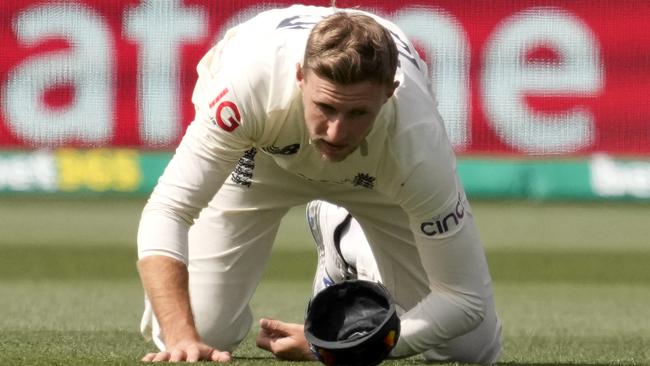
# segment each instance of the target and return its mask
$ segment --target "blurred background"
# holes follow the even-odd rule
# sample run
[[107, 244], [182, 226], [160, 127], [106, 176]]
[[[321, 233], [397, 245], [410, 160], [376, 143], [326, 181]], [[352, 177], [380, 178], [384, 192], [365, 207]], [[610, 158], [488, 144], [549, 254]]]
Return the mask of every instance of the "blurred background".
[[[337, 2], [338, 7], [357, 7], [380, 14], [404, 29], [428, 65], [439, 108], [458, 158], [458, 170], [474, 208], [493, 274], [497, 303], [504, 321], [506, 363], [630, 364], [650, 362], [650, 102], [650, 1], [490, 0], [461, 1], [443, 0], [359, 0]], [[137, 225], [141, 209], [194, 114], [191, 99], [199, 59], [230, 28], [263, 10], [291, 5], [287, 1], [219, 0], [3, 0], [0, 4], [0, 210], [0, 363], [38, 364], [46, 359], [68, 364], [127, 363], [153, 347], [137, 335], [142, 296], [135, 268]], [[294, 321], [302, 320], [316, 257], [299, 207], [286, 216], [267, 273], [253, 302], [256, 316], [271, 315]], [[248, 339], [242, 354], [262, 358]], [[330, 1], [303, 1], [328, 7]]]

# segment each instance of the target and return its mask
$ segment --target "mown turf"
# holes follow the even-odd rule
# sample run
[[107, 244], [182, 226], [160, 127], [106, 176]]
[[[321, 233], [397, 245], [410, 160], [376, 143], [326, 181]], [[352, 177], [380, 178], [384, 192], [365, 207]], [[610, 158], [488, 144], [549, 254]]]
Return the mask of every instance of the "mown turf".
[[[526, 249], [520, 250], [493, 248], [487, 250], [487, 255], [493, 277], [497, 281], [534, 282], [568, 282], [588, 284], [650, 284], [650, 252], [637, 250], [624, 252], [589, 250], [584, 249], [563, 251], [555, 250], [550, 251]], [[29, 246], [3, 246], [0, 261], [0, 278], [4, 280], [37, 280], [42, 279], [75, 280], [81, 278], [85, 280], [113, 280], [132, 279], [137, 275], [135, 264], [137, 255], [135, 248], [119, 246], [115, 247], [96, 246], [90, 247], [41, 245]], [[269, 267], [264, 278], [271, 280], [279, 280], [291, 278], [301, 278], [315, 269], [315, 253], [311, 248], [299, 249], [279, 248], [273, 253], [278, 262], [286, 259], [287, 265], [278, 265]]]
[[[504, 352], [501, 365], [577, 365], [650, 364], [650, 244], [648, 225], [650, 206], [630, 204], [536, 204], [516, 202], [474, 202], [474, 208], [493, 276], [497, 306], [504, 325]], [[154, 347], [143, 341], [137, 331], [143, 296], [135, 269], [135, 233], [142, 201], [118, 200], [105, 201], [0, 199], [0, 365], [137, 365], [139, 357]], [[269, 268], [252, 302], [255, 317], [268, 316], [301, 322], [310, 288], [315, 259], [300, 210], [295, 210], [285, 219]], [[235, 354], [234, 365], [284, 365], [253, 345], [257, 327], [253, 326], [252, 332]], [[389, 365], [419, 364], [418, 358], [385, 363]], [[291, 365], [315, 365], [310, 362]]]

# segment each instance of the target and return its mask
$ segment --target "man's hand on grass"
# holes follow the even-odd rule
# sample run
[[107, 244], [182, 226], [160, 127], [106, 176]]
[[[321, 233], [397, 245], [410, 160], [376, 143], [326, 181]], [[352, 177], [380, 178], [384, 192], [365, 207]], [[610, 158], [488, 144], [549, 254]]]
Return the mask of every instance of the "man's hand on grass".
[[193, 362], [204, 361], [227, 362], [231, 361], [231, 356], [229, 352], [220, 351], [201, 342], [195, 341], [183, 341], [169, 347], [164, 351], [149, 353], [140, 360], [143, 362], [159, 362], [163, 361], [176, 362]]
[[301, 324], [287, 323], [277, 320], [262, 318], [260, 321], [260, 332], [256, 341], [257, 346], [272, 353], [279, 359], [297, 361], [316, 360], [304, 335], [304, 326]]

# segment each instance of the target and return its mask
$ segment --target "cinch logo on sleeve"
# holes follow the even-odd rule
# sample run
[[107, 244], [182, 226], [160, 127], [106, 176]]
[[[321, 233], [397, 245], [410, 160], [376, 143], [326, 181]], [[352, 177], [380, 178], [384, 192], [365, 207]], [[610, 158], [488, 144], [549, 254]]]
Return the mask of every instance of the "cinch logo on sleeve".
[[462, 201], [461, 195], [459, 193], [458, 201], [454, 210], [444, 216], [440, 215], [433, 218], [429, 221], [426, 221], [421, 224], [421, 231], [428, 236], [434, 236], [443, 234], [460, 225], [465, 215], [465, 210]]
[[228, 132], [231, 132], [237, 128], [241, 122], [241, 117], [240, 112], [236, 104], [231, 101], [219, 101], [229, 92], [226, 87], [209, 105], [211, 108], [217, 105], [215, 116], [210, 119], [224, 130]]

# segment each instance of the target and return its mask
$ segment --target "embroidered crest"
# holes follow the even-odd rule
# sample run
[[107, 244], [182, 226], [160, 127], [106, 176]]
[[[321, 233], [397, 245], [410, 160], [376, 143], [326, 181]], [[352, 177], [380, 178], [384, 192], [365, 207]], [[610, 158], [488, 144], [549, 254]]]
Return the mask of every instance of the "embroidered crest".
[[369, 175], [370, 174], [362, 173], [358, 173], [354, 178], [352, 182], [353, 186], [359, 186], [370, 189], [374, 189], [375, 183], [376, 178]]
[[247, 187], [250, 187], [252, 183], [253, 172], [255, 167], [255, 156], [257, 153], [257, 148], [251, 148], [245, 152], [238, 162], [231, 175], [231, 178], [234, 183]]

